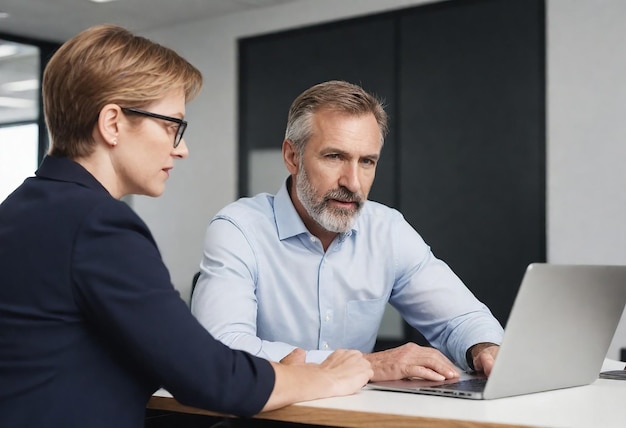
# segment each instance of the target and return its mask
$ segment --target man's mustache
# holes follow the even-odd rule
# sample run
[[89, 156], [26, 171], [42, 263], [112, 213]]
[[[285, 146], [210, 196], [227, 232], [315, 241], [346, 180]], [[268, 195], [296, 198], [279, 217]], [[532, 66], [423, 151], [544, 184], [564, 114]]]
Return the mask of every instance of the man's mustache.
[[344, 202], [351, 202], [355, 203], [360, 207], [363, 203], [363, 198], [357, 193], [349, 191], [346, 187], [339, 187], [341, 188], [334, 189], [326, 193], [324, 200], [328, 201], [332, 199], [337, 200]]

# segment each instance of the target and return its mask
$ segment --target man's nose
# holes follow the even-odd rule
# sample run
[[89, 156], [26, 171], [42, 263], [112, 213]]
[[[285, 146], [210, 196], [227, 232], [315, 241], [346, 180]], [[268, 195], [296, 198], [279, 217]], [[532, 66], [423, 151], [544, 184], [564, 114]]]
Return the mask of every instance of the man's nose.
[[341, 176], [338, 184], [346, 188], [354, 193], [360, 193], [361, 187], [361, 180], [360, 180], [358, 164], [350, 162], [345, 164], [342, 170]]

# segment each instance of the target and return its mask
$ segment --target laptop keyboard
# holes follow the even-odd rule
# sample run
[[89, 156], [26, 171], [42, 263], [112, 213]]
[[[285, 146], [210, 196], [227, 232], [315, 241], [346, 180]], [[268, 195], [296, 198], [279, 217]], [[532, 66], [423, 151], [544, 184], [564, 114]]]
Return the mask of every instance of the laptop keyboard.
[[470, 379], [460, 380], [457, 382], [437, 385], [432, 387], [433, 388], [451, 390], [457, 390], [466, 391], [479, 392], [483, 391], [486, 384], [487, 378], [472, 378]]

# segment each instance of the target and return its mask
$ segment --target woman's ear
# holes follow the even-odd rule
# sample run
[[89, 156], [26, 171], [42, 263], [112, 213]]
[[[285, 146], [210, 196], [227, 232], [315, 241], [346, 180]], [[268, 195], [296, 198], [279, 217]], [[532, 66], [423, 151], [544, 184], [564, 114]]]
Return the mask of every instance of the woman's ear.
[[299, 167], [299, 161], [298, 152], [294, 146], [294, 144], [292, 141], [285, 139], [282, 146], [282, 153], [284, 162], [288, 170], [291, 175], [296, 175], [298, 171]]
[[115, 104], [106, 104], [100, 111], [96, 128], [103, 141], [110, 146], [114, 146], [118, 144], [119, 126], [119, 120], [122, 114], [121, 108]]

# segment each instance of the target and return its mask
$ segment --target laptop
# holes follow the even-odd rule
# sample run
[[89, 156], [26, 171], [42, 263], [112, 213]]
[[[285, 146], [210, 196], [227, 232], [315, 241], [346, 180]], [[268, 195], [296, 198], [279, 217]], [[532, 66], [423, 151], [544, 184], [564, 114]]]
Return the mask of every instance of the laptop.
[[578, 265], [562, 265], [534, 263], [527, 268], [506, 325], [503, 340], [490, 377], [462, 373], [461, 378], [442, 382], [417, 379], [373, 382], [367, 384], [369, 388], [385, 390], [435, 395], [471, 399], [492, 399], [591, 384], [597, 379], [626, 303], [626, 266]]

